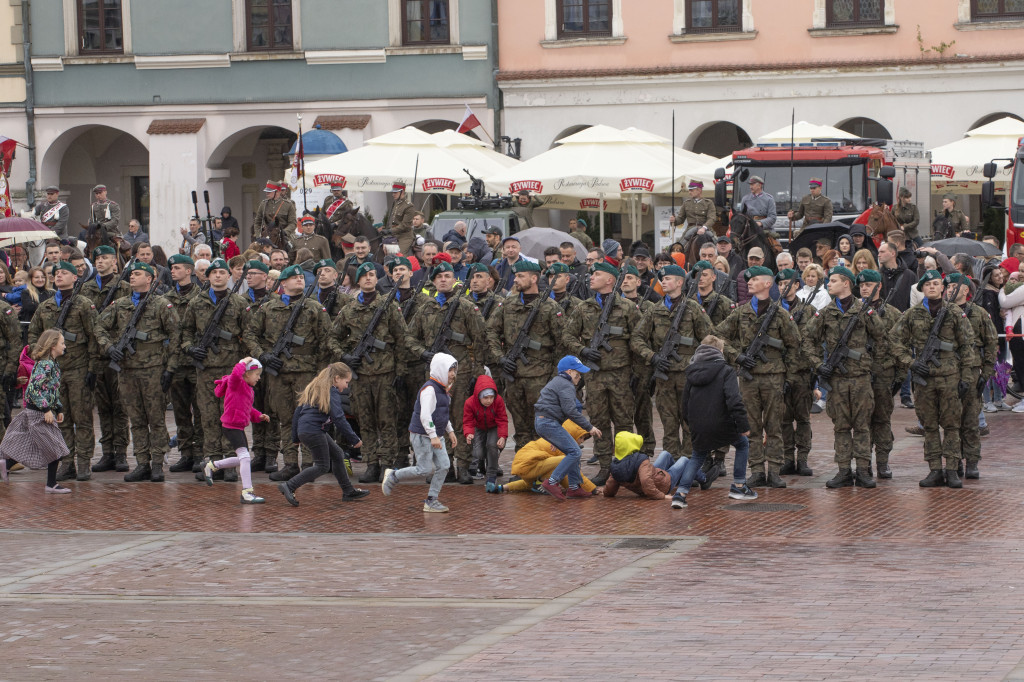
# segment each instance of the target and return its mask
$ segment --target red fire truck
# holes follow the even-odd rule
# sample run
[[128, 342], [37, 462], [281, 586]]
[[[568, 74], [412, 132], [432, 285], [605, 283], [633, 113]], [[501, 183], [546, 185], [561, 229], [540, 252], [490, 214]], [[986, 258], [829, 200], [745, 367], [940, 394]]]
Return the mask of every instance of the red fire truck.
[[996, 160], [984, 166], [983, 173], [988, 180], [982, 186], [982, 206], [998, 206], [995, 196], [995, 184], [992, 179], [997, 173], [997, 162], [1011, 161], [1013, 168], [1011, 184], [1007, 197], [1006, 211], [1008, 218], [1006, 228], [1005, 248], [1007, 252], [1013, 243], [1024, 243], [1024, 137], [1018, 141], [1018, 147], [1013, 159], [1002, 159]]

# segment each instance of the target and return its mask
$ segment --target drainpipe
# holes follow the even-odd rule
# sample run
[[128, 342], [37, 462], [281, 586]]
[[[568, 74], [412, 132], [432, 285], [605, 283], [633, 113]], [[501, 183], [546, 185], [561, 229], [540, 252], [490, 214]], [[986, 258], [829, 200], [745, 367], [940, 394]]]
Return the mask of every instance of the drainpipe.
[[498, 0], [491, 0], [491, 36], [493, 60], [492, 79], [492, 102], [494, 106], [493, 122], [494, 140], [496, 151], [503, 152], [502, 142], [503, 130], [502, 122], [503, 106], [503, 94], [498, 84], [497, 77], [499, 69], [499, 41], [498, 18]]
[[26, 198], [29, 209], [33, 209], [35, 202], [34, 189], [36, 182], [36, 160], [34, 106], [34, 91], [33, 72], [31, 62], [30, 0], [21, 0], [23, 29], [23, 58], [25, 70], [26, 99], [25, 103], [29, 173], [26, 185]]

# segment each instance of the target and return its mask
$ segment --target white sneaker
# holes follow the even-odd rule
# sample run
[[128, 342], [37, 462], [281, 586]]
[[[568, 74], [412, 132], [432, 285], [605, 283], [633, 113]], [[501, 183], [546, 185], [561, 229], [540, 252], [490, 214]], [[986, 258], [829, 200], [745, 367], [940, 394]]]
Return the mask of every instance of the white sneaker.
[[255, 495], [253, 488], [247, 488], [242, 491], [240, 500], [241, 504], [262, 504], [265, 502], [264, 498]]
[[204, 478], [207, 485], [212, 487], [213, 483], [213, 473], [217, 470], [212, 460], [207, 459], [203, 469]]
[[426, 512], [445, 513], [449, 511], [449, 508], [441, 503], [436, 499], [428, 499], [424, 501], [423, 511]]
[[1015, 405], [1014, 405], [1011, 411], [1015, 413], [1024, 413], [1024, 399], [1023, 399]]
[[384, 471], [381, 486], [383, 495], [388, 496], [390, 495], [395, 485], [397, 485], [398, 481], [394, 473], [394, 469], [389, 468]]
[[987, 413], [993, 413], [998, 411], [996, 406], [993, 402], [985, 403], [983, 410]]
[[1013, 409], [1003, 401], [996, 403], [995, 406], [998, 411], [1010, 411]]

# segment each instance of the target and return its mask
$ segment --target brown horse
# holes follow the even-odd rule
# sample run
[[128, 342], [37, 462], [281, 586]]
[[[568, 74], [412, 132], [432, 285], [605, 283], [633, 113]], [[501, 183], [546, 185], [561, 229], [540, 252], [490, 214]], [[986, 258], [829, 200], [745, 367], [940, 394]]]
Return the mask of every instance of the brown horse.
[[777, 251], [775, 247], [778, 243], [773, 234], [769, 236], [762, 228], [758, 226], [755, 220], [746, 214], [738, 213], [733, 216], [730, 222], [730, 234], [744, 262], [746, 262], [748, 252], [755, 246], [761, 248], [765, 255], [763, 266], [768, 267], [774, 271], [776, 267], [776, 257]]
[[889, 207], [883, 204], [875, 204], [870, 210], [866, 230], [870, 236], [880, 235], [883, 240], [890, 231], [901, 229], [898, 224]]
[[384, 262], [380, 258], [383, 252], [381, 236], [368, 220], [365, 215], [361, 213], [357, 206], [345, 212], [339, 222], [334, 225], [330, 239], [332, 247], [332, 254], [339, 256], [334, 260], [338, 261], [342, 257], [343, 242], [347, 241], [346, 236], [350, 237], [366, 236], [370, 243], [371, 251], [378, 262]]

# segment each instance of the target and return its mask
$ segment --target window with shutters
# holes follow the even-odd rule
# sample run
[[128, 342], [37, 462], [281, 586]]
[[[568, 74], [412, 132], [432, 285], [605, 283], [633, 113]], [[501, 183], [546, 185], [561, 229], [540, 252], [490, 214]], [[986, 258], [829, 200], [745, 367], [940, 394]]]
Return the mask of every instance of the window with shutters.
[[1015, 20], [1024, 20], [1024, 0], [970, 0], [971, 20], [977, 22]]
[[826, 25], [830, 28], [841, 28], [853, 26], [883, 26], [885, 19], [885, 0], [827, 0], [826, 7]]
[[81, 54], [123, 54], [123, 28], [121, 0], [79, 0], [78, 5], [79, 48]]
[[559, 39], [612, 35], [612, 0], [557, 0], [556, 7]]
[[251, 51], [291, 50], [293, 46], [293, 13], [291, 0], [246, 0], [247, 40], [247, 48]]
[[736, 32], [742, 31], [742, 0], [687, 0], [686, 30], [687, 34], [700, 33]]
[[448, 0], [402, 0], [402, 10], [403, 44], [409, 46], [424, 44], [450, 44], [450, 23], [449, 4]]

